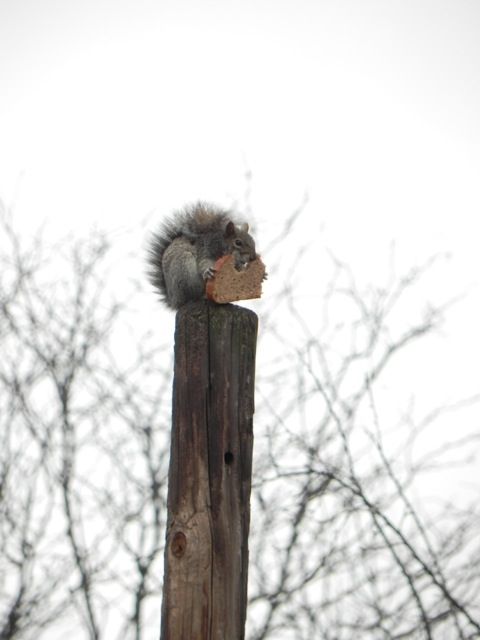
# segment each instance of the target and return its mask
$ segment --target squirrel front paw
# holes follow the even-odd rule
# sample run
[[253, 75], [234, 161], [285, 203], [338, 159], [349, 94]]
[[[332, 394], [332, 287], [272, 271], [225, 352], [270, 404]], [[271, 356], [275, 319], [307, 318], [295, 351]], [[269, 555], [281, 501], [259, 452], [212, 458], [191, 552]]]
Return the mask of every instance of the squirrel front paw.
[[203, 276], [204, 280], [208, 280], [213, 278], [215, 275], [216, 271], [214, 267], [207, 267], [203, 272]]

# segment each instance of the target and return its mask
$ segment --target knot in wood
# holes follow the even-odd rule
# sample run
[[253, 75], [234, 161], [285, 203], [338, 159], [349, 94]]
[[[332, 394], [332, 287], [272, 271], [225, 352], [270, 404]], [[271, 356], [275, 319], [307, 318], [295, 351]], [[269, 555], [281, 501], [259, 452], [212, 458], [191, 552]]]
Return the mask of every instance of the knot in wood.
[[182, 532], [176, 532], [171, 543], [171, 549], [172, 553], [175, 557], [180, 558], [184, 555], [186, 549], [187, 543], [186, 535]]

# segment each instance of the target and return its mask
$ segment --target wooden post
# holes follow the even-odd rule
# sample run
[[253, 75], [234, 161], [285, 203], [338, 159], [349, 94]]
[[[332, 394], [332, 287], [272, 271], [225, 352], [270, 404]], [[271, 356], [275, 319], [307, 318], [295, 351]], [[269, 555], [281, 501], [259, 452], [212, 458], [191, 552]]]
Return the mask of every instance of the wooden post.
[[254, 375], [257, 323], [257, 316], [247, 309], [231, 305], [217, 305], [205, 301], [187, 305], [178, 311], [176, 320], [171, 455], [169, 472], [168, 509], [161, 633], [161, 640], [240, 640], [244, 639], [247, 596], [248, 548], [253, 433], [252, 422], [254, 407]]

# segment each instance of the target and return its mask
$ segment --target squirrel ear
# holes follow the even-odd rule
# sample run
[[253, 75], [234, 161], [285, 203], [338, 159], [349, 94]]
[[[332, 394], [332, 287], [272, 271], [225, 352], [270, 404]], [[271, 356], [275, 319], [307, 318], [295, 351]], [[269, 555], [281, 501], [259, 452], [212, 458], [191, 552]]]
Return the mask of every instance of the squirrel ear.
[[225, 237], [231, 237], [235, 235], [235, 226], [233, 222], [231, 221], [230, 221], [226, 224], [225, 231]]
[[240, 230], [244, 232], [248, 232], [249, 228], [249, 227], [248, 223], [242, 223], [244, 224], [240, 225]]

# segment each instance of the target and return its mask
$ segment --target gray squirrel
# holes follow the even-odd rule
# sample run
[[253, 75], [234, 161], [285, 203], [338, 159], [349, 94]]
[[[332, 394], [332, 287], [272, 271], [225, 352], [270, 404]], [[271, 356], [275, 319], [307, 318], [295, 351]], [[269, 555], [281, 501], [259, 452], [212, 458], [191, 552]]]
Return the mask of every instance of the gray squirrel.
[[188, 302], [202, 299], [205, 295], [205, 281], [215, 276], [215, 261], [221, 257], [230, 254], [234, 257], [236, 269], [241, 269], [257, 258], [254, 239], [248, 232], [248, 224], [236, 225], [232, 220], [229, 212], [209, 203], [199, 202], [174, 213], [172, 217], [164, 221], [158, 232], [154, 233], [150, 243], [148, 255], [149, 273], [149, 280], [159, 292], [163, 301], [173, 309], [178, 309]]

